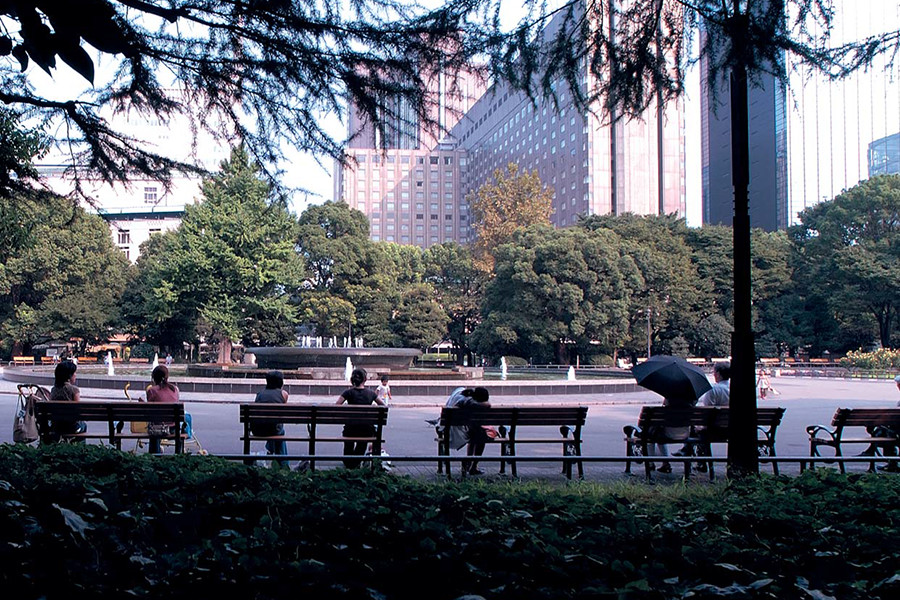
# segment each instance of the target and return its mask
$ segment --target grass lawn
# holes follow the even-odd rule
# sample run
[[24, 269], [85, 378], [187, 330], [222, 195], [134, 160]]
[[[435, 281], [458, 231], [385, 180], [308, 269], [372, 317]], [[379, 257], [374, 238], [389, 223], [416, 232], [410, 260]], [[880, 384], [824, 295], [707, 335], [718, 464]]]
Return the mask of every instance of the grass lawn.
[[564, 487], [534, 483], [447, 482], [429, 483], [387, 474], [338, 470], [313, 475], [252, 468], [205, 456], [135, 456], [96, 446], [66, 445], [37, 449], [0, 445], [0, 582], [5, 598], [157, 597], [243, 598], [453, 599], [468, 593], [493, 598], [794, 598], [812, 600], [900, 597], [900, 477], [885, 474], [840, 476], [827, 468], [795, 478], [762, 477], [750, 481], [702, 485], [597, 484], [576, 482]]

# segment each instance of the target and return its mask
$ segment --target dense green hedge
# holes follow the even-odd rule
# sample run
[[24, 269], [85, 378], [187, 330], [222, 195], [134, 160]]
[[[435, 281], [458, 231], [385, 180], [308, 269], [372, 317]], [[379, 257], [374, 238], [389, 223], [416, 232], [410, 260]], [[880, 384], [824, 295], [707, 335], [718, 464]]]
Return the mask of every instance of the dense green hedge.
[[895, 551], [900, 537], [900, 478], [882, 474], [841, 476], [827, 470], [791, 479], [766, 477], [750, 483], [682, 486], [502, 483], [426, 483], [402, 477], [336, 470], [312, 475], [255, 469], [209, 457], [135, 456], [103, 448], [71, 445], [41, 450], [0, 445], [0, 584], [7, 599], [145, 596], [173, 598], [284, 598], [451, 599], [467, 593], [493, 598], [896, 598], [900, 592], [900, 555]]

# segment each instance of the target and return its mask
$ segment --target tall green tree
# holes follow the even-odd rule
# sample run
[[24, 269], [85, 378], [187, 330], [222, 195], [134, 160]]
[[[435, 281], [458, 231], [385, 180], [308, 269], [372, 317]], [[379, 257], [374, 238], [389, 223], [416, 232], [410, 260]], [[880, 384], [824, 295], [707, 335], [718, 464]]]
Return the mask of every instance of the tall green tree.
[[667, 354], [688, 354], [691, 347], [685, 334], [690, 331], [696, 322], [713, 314], [691, 259], [691, 250], [676, 232], [681, 223], [674, 217], [646, 217], [627, 214], [619, 215], [592, 216], [581, 221], [580, 226], [591, 231], [609, 230], [616, 233], [622, 241], [622, 252], [631, 258], [640, 274], [640, 278], [631, 278], [638, 285], [630, 290], [629, 329], [622, 348], [634, 357], [646, 355], [648, 348], [648, 329], [652, 350]]
[[484, 289], [488, 276], [484, 271], [476, 267], [471, 249], [453, 242], [431, 245], [424, 253], [424, 280], [434, 286], [436, 298], [448, 316], [449, 321], [447, 334], [456, 352], [456, 362], [461, 365], [464, 361], [464, 357], [471, 354], [469, 341], [469, 337], [481, 318], [480, 306], [483, 299]]
[[516, 230], [533, 225], [549, 225], [552, 211], [553, 190], [543, 185], [536, 171], [519, 173], [519, 165], [510, 162], [505, 172], [497, 168], [493, 174], [493, 180], [484, 184], [467, 198], [471, 214], [471, 227], [475, 234], [474, 251], [477, 266], [489, 273], [493, 266], [495, 250], [502, 244], [509, 240]]
[[[231, 346], [236, 340], [248, 345], [282, 344], [294, 340], [297, 321], [296, 296], [303, 279], [303, 261], [296, 251], [297, 223], [283, 203], [270, 197], [271, 187], [260, 178], [259, 168], [242, 148], [236, 148], [215, 176], [203, 181], [201, 203], [188, 206], [179, 230], [151, 240], [138, 261], [139, 276], [135, 284], [135, 304], [130, 313], [137, 328], [158, 341], [191, 341], [198, 333], [219, 344], [219, 362], [231, 362]], [[154, 325], [143, 330], [142, 319]]]
[[837, 196], [834, 200], [820, 203], [800, 213], [801, 224], [792, 228], [791, 232], [808, 273], [805, 281], [816, 288], [809, 290], [827, 299], [833, 318], [852, 320], [852, 316], [868, 313], [876, 324], [877, 338], [884, 348], [893, 347], [900, 306], [900, 175], [884, 175], [867, 180]]
[[544, 226], [533, 226], [514, 233], [511, 240], [496, 250], [495, 276], [486, 287], [482, 321], [472, 335], [473, 344], [480, 353], [496, 356], [511, 354], [546, 362], [570, 363], [575, 355], [587, 353], [593, 342], [599, 342], [600, 350], [612, 354], [628, 334], [631, 278], [641, 276], [630, 257], [620, 254], [621, 238], [611, 231], [589, 231], [579, 228], [557, 230]]
[[15, 247], [3, 249], [4, 259], [0, 264], [0, 338], [6, 351], [17, 354], [29, 351], [32, 345], [54, 339], [79, 338], [81, 353], [88, 344], [107, 340], [121, 325], [119, 305], [126, 286], [131, 266], [123, 253], [112, 244], [108, 225], [100, 218], [72, 205], [70, 200], [49, 196], [43, 202], [29, 205], [28, 212], [20, 215], [22, 225], [30, 231], [30, 235]]
[[428, 284], [407, 285], [400, 296], [400, 301], [392, 321], [394, 328], [402, 346], [416, 348], [425, 351], [431, 346], [441, 341], [446, 334], [447, 330], [448, 317], [441, 305], [435, 299], [435, 290]]

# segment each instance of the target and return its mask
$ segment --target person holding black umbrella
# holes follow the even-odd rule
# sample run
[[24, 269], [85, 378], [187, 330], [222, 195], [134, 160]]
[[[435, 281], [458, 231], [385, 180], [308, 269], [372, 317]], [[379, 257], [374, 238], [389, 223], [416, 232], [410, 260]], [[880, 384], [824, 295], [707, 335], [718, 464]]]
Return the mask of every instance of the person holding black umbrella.
[[[701, 369], [679, 357], [657, 355], [633, 367], [632, 372], [638, 385], [662, 395], [664, 399], [663, 405], [676, 408], [689, 408], [695, 406], [699, 397], [711, 389], [708, 377]], [[687, 438], [691, 429], [687, 427], [665, 427], [665, 436], [673, 441]], [[666, 444], [653, 444], [648, 447], [648, 451], [651, 456], [669, 456]], [[662, 473], [672, 473], [671, 463], [664, 460], [658, 470]], [[656, 467], [651, 462], [651, 468]]]

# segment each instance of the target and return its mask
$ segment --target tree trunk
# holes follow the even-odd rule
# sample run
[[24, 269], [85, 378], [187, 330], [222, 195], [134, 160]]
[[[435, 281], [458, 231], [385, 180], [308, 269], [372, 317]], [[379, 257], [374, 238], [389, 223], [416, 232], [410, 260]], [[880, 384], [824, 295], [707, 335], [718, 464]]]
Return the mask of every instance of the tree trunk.
[[[730, 412], [728, 458], [728, 475], [734, 477], [759, 473], [756, 427], [755, 351], [751, 315], [751, 251], [749, 209], [749, 157], [748, 82], [745, 64], [740, 64], [732, 70], [731, 83], [732, 162], [734, 193], [733, 241], [734, 251], [734, 330], [732, 336], [732, 372], [730, 392]], [[735, 43], [739, 44], [742, 38], [736, 38]]]
[[223, 364], [230, 364], [233, 362], [231, 357], [233, 345], [231, 339], [222, 339], [219, 344], [219, 350], [218, 363]]

